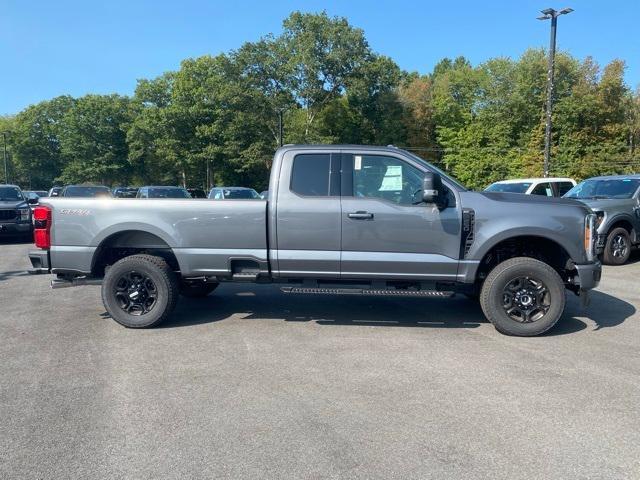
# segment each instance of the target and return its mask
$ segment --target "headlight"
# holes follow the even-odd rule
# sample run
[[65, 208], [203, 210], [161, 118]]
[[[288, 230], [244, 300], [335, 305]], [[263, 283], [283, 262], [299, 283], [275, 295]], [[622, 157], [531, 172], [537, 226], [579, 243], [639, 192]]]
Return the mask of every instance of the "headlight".
[[26, 221], [30, 220], [31, 211], [30, 208], [20, 208], [19, 211], [20, 221]]
[[584, 248], [587, 260], [591, 262], [595, 260], [596, 256], [595, 248], [596, 226], [596, 221], [597, 215], [593, 213], [586, 215], [585, 219], [584, 230]]

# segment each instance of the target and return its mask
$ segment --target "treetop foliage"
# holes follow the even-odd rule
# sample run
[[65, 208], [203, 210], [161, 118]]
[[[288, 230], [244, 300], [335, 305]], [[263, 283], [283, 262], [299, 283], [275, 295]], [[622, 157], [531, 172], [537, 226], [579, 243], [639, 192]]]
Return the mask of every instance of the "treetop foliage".
[[[278, 115], [284, 118], [284, 143], [337, 143], [392, 144], [408, 148], [444, 168], [472, 188], [481, 188], [499, 179], [542, 175], [547, 62], [544, 50], [530, 49], [517, 59], [494, 58], [474, 67], [465, 57], [441, 60], [428, 75], [402, 71], [393, 60], [371, 50], [363, 31], [350, 25], [346, 19], [320, 14], [294, 12], [284, 21], [281, 35], [269, 35], [224, 54], [183, 60], [179, 70], [151, 79], [139, 80], [133, 97], [112, 95], [60, 96], [28, 107], [13, 117], [0, 117], [0, 130], [7, 132], [11, 180], [29, 188], [47, 188], [54, 184], [90, 181], [109, 185], [138, 184], [182, 184], [207, 188], [214, 184], [233, 184], [265, 189], [272, 155], [279, 142]], [[637, 146], [640, 139], [640, 92], [633, 92], [624, 82], [624, 62], [616, 59], [603, 68], [590, 58], [580, 60], [560, 52], [556, 59], [551, 173], [581, 178], [601, 174], [640, 170]]]

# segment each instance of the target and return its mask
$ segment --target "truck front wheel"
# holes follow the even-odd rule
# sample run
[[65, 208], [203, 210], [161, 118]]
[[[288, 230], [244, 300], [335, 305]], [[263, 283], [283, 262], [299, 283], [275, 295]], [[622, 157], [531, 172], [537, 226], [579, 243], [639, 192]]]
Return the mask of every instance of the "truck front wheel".
[[489, 273], [482, 287], [480, 297], [481, 307], [486, 317], [501, 333], [517, 336], [533, 336], [541, 334], [553, 327], [563, 313], [565, 305], [565, 290], [563, 281], [553, 268], [541, 261], [526, 257], [516, 257], [500, 263]]
[[107, 269], [102, 286], [102, 297], [105, 308], [111, 317], [119, 323], [130, 328], [142, 328], [154, 326], [165, 320], [174, 308], [179, 294], [179, 285], [176, 276], [164, 259], [153, 255], [139, 254], [123, 258]]

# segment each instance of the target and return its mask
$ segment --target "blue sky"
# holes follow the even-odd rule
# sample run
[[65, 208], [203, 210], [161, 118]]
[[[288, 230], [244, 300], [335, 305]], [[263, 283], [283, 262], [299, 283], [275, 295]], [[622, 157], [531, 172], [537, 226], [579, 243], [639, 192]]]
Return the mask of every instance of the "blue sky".
[[270, 32], [278, 34], [283, 19], [293, 10], [320, 11], [347, 17], [352, 24], [363, 29], [373, 49], [391, 57], [404, 69], [427, 73], [440, 58], [464, 55], [475, 64], [496, 56], [516, 57], [529, 47], [548, 46], [549, 23], [536, 20], [540, 9], [571, 6], [576, 11], [559, 19], [558, 47], [580, 58], [591, 55], [602, 65], [617, 57], [627, 61], [626, 82], [635, 89], [640, 83], [640, 35], [636, 32], [640, 14], [640, 1], [564, 0], [556, 4], [546, 0], [477, 1], [374, 1], [319, 1], [295, 2], [274, 0], [254, 2], [175, 0], [50, 1], [0, 0], [0, 114], [16, 113], [30, 104], [62, 94], [111, 93], [132, 94], [138, 78], [151, 78], [165, 71], [177, 69], [182, 59], [207, 54], [215, 54], [239, 47], [244, 41], [253, 41]]

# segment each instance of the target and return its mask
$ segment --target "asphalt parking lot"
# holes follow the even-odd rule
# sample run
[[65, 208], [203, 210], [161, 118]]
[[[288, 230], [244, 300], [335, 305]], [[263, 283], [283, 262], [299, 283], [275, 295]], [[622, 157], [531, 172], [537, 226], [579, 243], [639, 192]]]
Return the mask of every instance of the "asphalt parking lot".
[[27, 275], [29, 245], [0, 241], [0, 478], [273, 478], [426, 479], [431, 478], [588, 479], [640, 479], [640, 254], [631, 265], [605, 268], [603, 282], [585, 311], [571, 294], [563, 320], [548, 334], [537, 339], [500, 336], [484, 319], [477, 304], [465, 298], [444, 299], [286, 296], [273, 286], [224, 285], [205, 300], [182, 300], [167, 325], [151, 330], [127, 330], [106, 317], [97, 286], [50, 291], [48, 276]]

